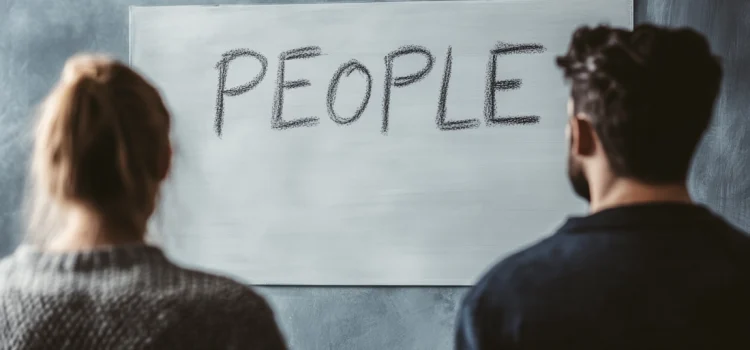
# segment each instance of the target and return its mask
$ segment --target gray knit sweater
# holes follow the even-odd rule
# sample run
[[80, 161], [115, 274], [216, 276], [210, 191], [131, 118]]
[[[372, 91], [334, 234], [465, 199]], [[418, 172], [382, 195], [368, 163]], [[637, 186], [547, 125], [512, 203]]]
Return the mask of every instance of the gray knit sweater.
[[82, 253], [57, 253], [43, 252], [22, 246], [14, 254], [0, 262], [0, 349], [240, 349], [285, 349], [284, 342], [268, 304], [250, 289], [231, 280], [180, 268], [169, 262], [158, 248], [144, 245], [115, 247]]

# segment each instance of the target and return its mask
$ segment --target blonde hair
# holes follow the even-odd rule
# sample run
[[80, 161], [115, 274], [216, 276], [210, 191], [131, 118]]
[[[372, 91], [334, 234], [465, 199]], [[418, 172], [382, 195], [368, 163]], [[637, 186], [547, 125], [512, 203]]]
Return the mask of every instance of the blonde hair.
[[124, 64], [110, 58], [94, 55], [80, 55], [67, 60], [60, 81], [43, 103], [36, 130], [31, 169], [32, 196], [30, 230], [32, 234], [49, 233], [38, 232], [54, 213], [62, 213], [71, 206], [83, 207], [125, 232], [145, 233], [147, 220], [154, 210], [159, 187], [169, 168], [171, 153], [169, 137], [170, 116], [158, 91], [142, 77]]

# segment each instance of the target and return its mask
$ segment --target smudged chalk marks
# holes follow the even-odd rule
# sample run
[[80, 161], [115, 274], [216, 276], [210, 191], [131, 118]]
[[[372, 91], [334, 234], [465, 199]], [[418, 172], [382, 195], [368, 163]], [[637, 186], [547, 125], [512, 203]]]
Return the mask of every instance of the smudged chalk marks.
[[451, 121], [446, 120], [447, 116], [446, 115], [447, 109], [446, 104], [452, 68], [452, 47], [449, 45], [446, 56], [446, 61], [445, 66], [438, 104], [438, 110], [436, 120], [437, 127], [441, 130], [459, 130], [479, 127], [479, 119], [471, 119]]
[[520, 88], [522, 84], [522, 80], [520, 79], [509, 79], [511, 80], [506, 80], [496, 81], [495, 84], [496, 89], [501, 90], [511, 90], [518, 89]]
[[292, 89], [310, 86], [309, 80], [303, 79], [289, 81], [285, 81], [285, 65], [287, 60], [308, 59], [320, 56], [322, 52], [321, 48], [317, 46], [307, 46], [283, 52], [279, 56], [279, 63], [277, 75], [277, 81], [272, 112], [272, 128], [281, 130], [298, 127], [308, 127], [318, 125], [319, 118], [312, 116], [289, 121], [285, 121], [282, 117], [283, 113], [284, 89]]
[[491, 52], [487, 70], [484, 113], [487, 126], [506, 125], [513, 125], [534, 124], [539, 123], [540, 117], [535, 115], [526, 116], [500, 117], [496, 117], [496, 93], [500, 90], [510, 90], [519, 89], [522, 84], [521, 79], [497, 80], [497, 60], [499, 56], [514, 54], [538, 54], [547, 51], [541, 44], [512, 44], [499, 42]]
[[[366, 108], [370, 100], [372, 89], [372, 76], [367, 68], [357, 60], [352, 60], [343, 64], [342, 64], [336, 72], [335, 72], [329, 85], [326, 104], [330, 118], [339, 125], [346, 125], [354, 122], [359, 119]], [[339, 117], [334, 110], [334, 105], [338, 89], [338, 85], [343, 75], [350, 76], [354, 71], [358, 71], [367, 78], [367, 84], [364, 97], [359, 107], [351, 117], [347, 119]]]
[[493, 52], [501, 55], [510, 54], [539, 54], [543, 53], [547, 50], [543, 45], [539, 44], [513, 44], [502, 42], [498, 42], [495, 47]]
[[[540, 116], [509, 116], [507, 117], [497, 118], [500, 122], [500, 124], [507, 125], [516, 125], [537, 124], [540, 120]], [[489, 125], [492, 126], [494, 125]]]
[[[391, 90], [391, 86], [399, 87], [403, 87], [414, 83], [424, 78], [432, 69], [434, 61], [433, 55], [425, 48], [421, 46], [407, 45], [393, 51], [385, 56], [385, 63], [386, 69], [384, 87], [384, 94], [382, 108], [382, 123], [381, 132], [387, 135], [389, 120], [389, 114]], [[401, 77], [393, 78], [393, 67], [395, 59], [404, 56], [411, 54], [416, 54], [424, 56], [426, 60], [425, 66], [419, 71], [413, 74]]]
[[[216, 100], [214, 128], [218, 137], [222, 136], [224, 109], [224, 96], [238, 96], [251, 90], [257, 86], [264, 78], [267, 70], [268, 64], [266, 57], [259, 53], [248, 49], [235, 49], [225, 52], [222, 56], [221, 60], [216, 64], [216, 68], [219, 72], [218, 85]], [[230, 89], [225, 88], [228, 71], [229, 63], [239, 57], [252, 57], [258, 60], [261, 65], [261, 70], [250, 82]]]

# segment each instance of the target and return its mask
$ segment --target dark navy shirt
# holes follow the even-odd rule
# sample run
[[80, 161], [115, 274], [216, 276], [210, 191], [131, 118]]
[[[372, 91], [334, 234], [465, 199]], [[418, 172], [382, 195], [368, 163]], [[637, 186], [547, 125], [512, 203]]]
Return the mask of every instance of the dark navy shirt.
[[571, 218], [554, 235], [502, 261], [490, 270], [466, 296], [457, 323], [456, 349], [717, 349], [750, 349], [750, 238], [703, 207], [684, 204], [657, 203], [608, 209], [587, 217]]

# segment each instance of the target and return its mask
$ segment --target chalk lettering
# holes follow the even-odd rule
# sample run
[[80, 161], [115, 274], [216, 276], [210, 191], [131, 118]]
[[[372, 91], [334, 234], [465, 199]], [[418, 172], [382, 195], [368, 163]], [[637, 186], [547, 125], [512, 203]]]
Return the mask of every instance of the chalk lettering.
[[272, 113], [272, 128], [281, 130], [290, 128], [315, 126], [319, 123], [319, 119], [314, 116], [288, 121], [283, 120], [282, 116], [283, 112], [284, 93], [284, 89], [294, 89], [311, 85], [309, 80], [303, 79], [289, 81], [285, 81], [285, 62], [288, 60], [313, 58], [321, 55], [321, 48], [316, 46], [307, 46], [283, 52], [279, 55], [279, 63], [276, 88]]
[[[222, 56], [222, 59], [217, 63], [216, 68], [219, 72], [217, 98], [216, 96], [215, 119], [214, 127], [218, 137], [222, 136], [224, 109], [224, 96], [237, 96], [247, 92], [256, 87], [264, 79], [267, 69], [267, 61], [266, 57], [259, 53], [248, 49], [236, 49], [225, 52]], [[230, 89], [225, 88], [228, 71], [229, 63], [237, 58], [246, 56], [256, 58], [261, 65], [261, 70], [250, 82]]]
[[[333, 77], [329, 85], [327, 97], [327, 107], [330, 118], [339, 125], [346, 125], [352, 123], [360, 118], [368, 104], [370, 99], [372, 87], [372, 78], [368, 69], [357, 60], [352, 60], [340, 66], [338, 70], [334, 73]], [[333, 109], [338, 89], [338, 85], [343, 75], [350, 76], [356, 69], [367, 78], [367, 85], [363, 99], [359, 107], [351, 117], [347, 119], [339, 117]]]
[[[403, 87], [414, 83], [424, 78], [431, 70], [433, 66], [434, 57], [425, 47], [409, 45], [410, 46], [404, 46], [392, 52], [385, 56], [385, 64], [386, 70], [385, 75], [382, 120], [382, 125], [381, 132], [387, 135], [389, 120], [389, 110], [391, 91], [391, 87]], [[418, 54], [426, 57], [426, 63], [424, 68], [413, 74], [401, 77], [393, 78], [393, 67], [395, 59], [410, 54]]]
[[[331, 120], [339, 125], [348, 125], [357, 121], [362, 116], [368, 105], [372, 94], [373, 80], [370, 72], [364, 64], [357, 60], [350, 60], [339, 67], [332, 77], [328, 86], [326, 101], [327, 112]], [[267, 59], [260, 53], [247, 49], [236, 49], [224, 53], [221, 59], [216, 65], [219, 75], [218, 87], [216, 97], [215, 131], [220, 139], [223, 133], [225, 97], [241, 95], [253, 89], [261, 83], [265, 76], [268, 65]], [[411, 85], [424, 79], [433, 69], [435, 57], [425, 47], [407, 44], [385, 55], [385, 71], [381, 133], [387, 135], [389, 128], [390, 108], [392, 89]], [[545, 48], [539, 44], [511, 44], [500, 42], [491, 50], [486, 73], [484, 108], [486, 126], [535, 124], [540, 122], [539, 115], [497, 116], [497, 92], [502, 91], [520, 89], [524, 82], [519, 78], [498, 80], [497, 73], [498, 58], [505, 55], [518, 54], [536, 54], [546, 52]], [[282, 52], [279, 56], [279, 63], [272, 110], [271, 127], [280, 130], [298, 127], [311, 127], [319, 124], [319, 118], [313, 115], [287, 121], [283, 117], [283, 110], [285, 90], [306, 87], [312, 85], [308, 79], [286, 80], [285, 71], [287, 61], [314, 58], [323, 54], [319, 46], [306, 46]], [[435, 119], [436, 127], [444, 131], [472, 129], [480, 126], [480, 118], [449, 120], [447, 114], [447, 102], [452, 74], [452, 47], [448, 45]], [[351, 116], [340, 116], [334, 108], [341, 81], [345, 77], [349, 77], [354, 71], [358, 71], [366, 78], [366, 88], [360, 104]], [[230, 62], [240, 57], [253, 57], [262, 65], [257, 75], [247, 83], [231, 88], [225, 87]], [[424, 64], [412, 73], [401, 76], [394, 76], [394, 68], [396, 60], [411, 55], [422, 56], [425, 60]]]
[[479, 126], [479, 119], [470, 119], [450, 121], [446, 121], [446, 103], [452, 67], [452, 48], [450, 45], [447, 50], [445, 67], [443, 77], [438, 104], [438, 110], [436, 120], [437, 127], [441, 130], [458, 130], [476, 128]]
[[487, 126], [505, 125], [534, 124], [539, 123], [540, 117], [535, 115], [504, 117], [496, 117], [496, 92], [499, 90], [508, 90], [519, 89], [522, 84], [522, 79], [497, 80], [497, 59], [499, 56], [513, 54], [532, 54], [541, 53], [547, 50], [541, 44], [511, 44], [499, 42], [491, 52], [487, 70], [484, 113]]

